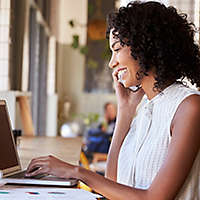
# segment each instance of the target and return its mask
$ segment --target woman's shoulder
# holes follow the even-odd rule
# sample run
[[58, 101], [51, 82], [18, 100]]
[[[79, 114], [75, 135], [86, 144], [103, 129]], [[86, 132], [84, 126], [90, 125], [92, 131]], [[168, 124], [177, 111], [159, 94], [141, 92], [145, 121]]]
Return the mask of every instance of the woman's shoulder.
[[180, 111], [180, 107], [181, 108], [181, 112], [179, 113], [182, 113], [184, 108], [185, 109], [187, 108], [191, 109], [191, 107], [200, 106], [200, 92], [196, 90], [182, 84], [173, 84], [173, 85], [163, 92], [163, 94], [157, 104], [157, 110], [162, 110], [163, 116], [165, 115], [167, 119], [171, 123], [177, 112]]
[[176, 83], [174, 84], [165, 90], [163, 92], [163, 103], [170, 104], [176, 105], [178, 106], [182, 101], [192, 95], [198, 96], [196, 97], [198, 98], [200, 94], [200, 92], [196, 89], [192, 88], [186, 85], [184, 85], [180, 83]]
[[189, 93], [191, 94], [185, 97], [178, 106], [174, 117], [173, 124], [180, 120], [182, 124], [186, 118], [186, 121], [190, 121], [192, 123], [196, 121], [197, 121], [197, 124], [199, 124], [200, 114], [200, 96], [198, 92], [193, 92], [195, 93]]
[[200, 112], [200, 94], [198, 93], [192, 93], [186, 97], [182, 102], [180, 105], [180, 107], [184, 108], [185, 109], [190, 109], [192, 113], [193, 112]]

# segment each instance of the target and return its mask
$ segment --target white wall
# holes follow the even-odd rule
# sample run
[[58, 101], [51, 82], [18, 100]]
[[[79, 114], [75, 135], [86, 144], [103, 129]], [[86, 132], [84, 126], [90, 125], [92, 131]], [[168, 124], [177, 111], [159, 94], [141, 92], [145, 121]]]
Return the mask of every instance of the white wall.
[[5, 91], [9, 89], [10, 89], [9, 70], [9, 65], [10, 59], [11, 59], [9, 54], [10, 48], [10, 40], [9, 36], [10, 34], [10, 30], [11, 26], [10, 25], [11, 9], [10, 5], [11, 1], [9, 0], [2, 0], [0, 3], [1, 4], [0, 7], [0, 91]]
[[[80, 37], [80, 42], [81, 44], [85, 44], [86, 43], [87, 31], [86, 26], [81, 26], [87, 24], [87, 9], [88, 5], [87, 0], [63, 0], [59, 0], [55, 3], [59, 2], [59, 15], [58, 22], [59, 20], [58, 31], [58, 42], [64, 44], [71, 44], [72, 40], [72, 35], [74, 34], [78, 34]], [[70, 27], [68, 23], [70, 19], [73, 19], [77, 25], [73, 28]]]

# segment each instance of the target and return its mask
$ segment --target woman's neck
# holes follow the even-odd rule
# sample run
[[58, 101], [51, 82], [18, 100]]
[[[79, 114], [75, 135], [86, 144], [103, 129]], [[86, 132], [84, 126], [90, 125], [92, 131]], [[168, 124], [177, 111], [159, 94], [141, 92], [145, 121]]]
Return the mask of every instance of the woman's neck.
[[[156, 88], [155, 87], [156, 80], [155, 79], [153, 75], [154, 74], [149, 74], [149, 75], [143, 78], [142, 83], [143, 84], [141, 84], [144, 91], [148, 99], [150, 100], [155, 97], [155, 96], [161, 92], [161, 91]], [[166, 85], [162, 90], [163, 90], [169, 86], [170, 85], [174, 83], [176, 81], [169, 81]]]
[[143, 77], [142, 84], [141, 84], [144, 91], [147, 96], [148, 99], [150, 100], [158, 94], [161, 92], [157, 90], [155, 90], [155, 85], [154, 85], [156, 81], [153, 75], [149, 74], [148, 76]]

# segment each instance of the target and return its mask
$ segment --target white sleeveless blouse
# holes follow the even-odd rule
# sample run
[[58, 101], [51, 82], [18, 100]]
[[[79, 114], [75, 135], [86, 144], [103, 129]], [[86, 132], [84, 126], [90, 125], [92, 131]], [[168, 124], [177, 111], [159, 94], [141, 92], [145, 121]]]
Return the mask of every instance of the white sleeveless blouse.
[[[119, 154], [117, 174], [117, 182], [136, 188], [145, 189], [149, 188], [155, 176], [156, 176], [166, 157], [169, 145], [171, 140], [170, 129], [171, 122], [178, 107], [183, 100], [190, 95], [195, 94], [200, 94], [198, 91], [189, 88], [179, 83], [174, 83], [168, 87], [159, 94], [149, 101], [145, 95], [138, 109], [136, 117], [133, 120], [129, 132], [124, 140]], [[199, 151], [190, 173], [178, 195], [175, 200], [200, 200], [200, 151]]]

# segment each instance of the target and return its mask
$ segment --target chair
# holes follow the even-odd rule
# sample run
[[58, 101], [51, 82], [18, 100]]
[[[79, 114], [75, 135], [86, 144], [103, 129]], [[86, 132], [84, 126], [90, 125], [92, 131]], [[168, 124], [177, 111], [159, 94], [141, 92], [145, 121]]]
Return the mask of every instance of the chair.
[[[89, 169], [87, 170], [91, 170], [98, 173], [102, 175], [104, 175], [105, 171], [106, 165], [107, 154], [101, 153], [94, 153], [93, 155], [93, 159], [91, 164], [89, 164], [89, 162], [84, 152], [82, 151], [81, 150], [80, 158], [80, 162], [84, 168]], [[86, 190], [91, 192], [92, 190], [92, 189], [82, 182], [80, 180], [79, 184], [79, 188]]]
[[91, 163], [90, 164], [84, 152], [82, 151], [81, 150], [80, 161], [80, 162], [84, 168], [91, 170], [100, 174], [104, 175], [106, 167], [107, 154], [105, 153], [93, 153], [93, 158]]
[[[80, 162], [85, 169], [86, 167], [86, 169], [90, 170], [89, 162], [84, 152], [82, 151], [81, 150], [80, 158]], [[83, 182], [79, 181], [79, 185], [77, 186], [81, 189], [85, 189], [83, 190], [90, 191], [91, 193], [92, 189], [85, 184]]]
[[29, 100], [27, 96], [20, 96], [18, 97], [17, 98], [17, 102], [19, 102], [20, 111], [22, 122], [22, 123], [24, 130], [25, 135], [29, 136], [33, 136], [35, 135], [34, 130], [33, 122], [32, 120], [31, 113], [30, 104]]
[[105, 153], [93, 153], [93, 159], [91, 165], [90, 163], [90, 168], [91, 170], [103, 175], [105, 174], [106, 164], [107, 158], [107, 154]]

